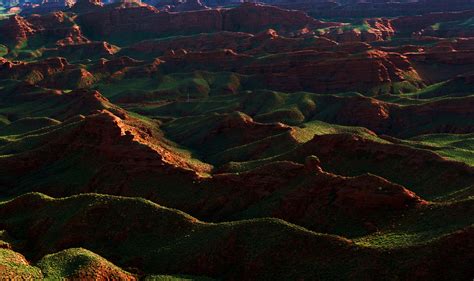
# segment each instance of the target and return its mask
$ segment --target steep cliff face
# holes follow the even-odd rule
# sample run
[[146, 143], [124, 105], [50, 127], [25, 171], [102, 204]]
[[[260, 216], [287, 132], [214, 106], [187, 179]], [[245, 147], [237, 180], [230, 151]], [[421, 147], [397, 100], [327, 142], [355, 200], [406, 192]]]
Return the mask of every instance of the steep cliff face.
[[259, 32], [265, 29], [271, 28], [283, 33], [294, 32], [305, 28], [314, 29], [338, 25], [340, 23], [335, 23], [323, 22], [310, 17], [306, 13], [299, 11], [294, 11], [286, 10], [270, 6], [265, 6], [248, 3], [233, 9], [227, 10], [224, 13], [223, 29], [230, 31], [242, 31], [254, 33]]
[[163, 36], [174, 34], [183, 34], [218, 31], [222, 29], [222, 16], [220, 10], [211, 10], [197, 11], [186, 13], [175, 13], [161, 12], [149, 6], [144, 6], [125, 8], [118, 7], [118, 8], [106, 6], [106, 7], [82, 14], [78, 18], [78, 22], [90, 33], [95, 37], [99, 37], [110, 36], [116, 33], [122, 33], [126, 35], [133, 33], [142, 33], [146, 35]]
[[239, 31], [255, 33], [271, 28], [283, 33], [291, 33], [306, 28], [314, 29], [340, 24], [323, 22], [313, 19], [302, 12], [285, 10], [274, 7], [250, 4], [246, 4], [232, 9], [220, 9], [193, 11], [185, 13], [177, 13], [161, 12], [148, 6], [123, 9], [108, 7], [80, 15], [78, 20], [84, 27], [96, 36], [109, 36], [117, 32], [127, 33], [138, 32], [160, 36], [183, 34], [209, 33], [219, 31]]
[[32, 42], [28, 42], [30, 39], [34, 39], [39, 42], [33, 42], [35, 44], [42, 42], [46, 45], [54, 46], [55, 45], [67, 45], [88, 42], [88, 39], [84, 37], [79, 26], [75, 25], [72, 19], [67, 16], [62, 12], [57, 12], [45, 15], [33, 15], [26, 17], [22, 17], [18, 15], [9, 18], [6, 23], [0, 25], [0, 30], [5, 36], [0, 39], [2, 43], [8, 44], [13, 48], [23, 48], [28, 45], [30, 48], [34, 48], [38, 46], [29, 46]]

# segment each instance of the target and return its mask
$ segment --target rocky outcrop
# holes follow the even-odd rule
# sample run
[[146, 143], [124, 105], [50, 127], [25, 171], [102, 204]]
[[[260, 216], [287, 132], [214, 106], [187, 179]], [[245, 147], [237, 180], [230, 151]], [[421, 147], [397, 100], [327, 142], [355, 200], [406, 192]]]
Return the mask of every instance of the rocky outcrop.
[[[347, 134], [316, 136], [310, 141], [281, 159], [303, 160], [308, 155], [316, 155], [320, 160], [324, 169], [333, 173], [349, 176], [370, 172], [393, 182], [407, 187], [423, 198], [434, 200], [446, 194], [465, 189], [474, 178], [474, 169], [466, 164], [447, 160], [437, 154], [427, 150], [417, 149], [400, 144], [392, 143], [383, 143]], [[399, 174], [404, 174], [402, 179]], [[436, 185], [437, 189], [432, 188]]]
[[96, 82], [96, 78], [90, 72], [83, 68], [73, 68], [75, 69], [70, 69], [56, 74], [51, 76], [45, 77], [47, 78], [38, 85], [50, 88], [59, 89], [77, 89], [88, 88], [92, 86]]
[[258, 55], [264, 53], [274, 53], [289, 52], [308, 49], [317, 50], [331, 50], [339, 45], [335, 42], [323, 37], [301, 38], [290, 38], [280, 35], [274, 29], [268, 29], [254, 35], [250, 33], [226, 31], [188, 36], [178, 36], [176, 37], [142, 41], [134, 44], [128, 48], [124, 48], [123, 52], [131, 56], [139, 56], [144, 54], [148, 56], [161, 56], [174, 50], [175, 52], [181, 49], [191, 52], [208, 52], [223, 49], [228, 49], [241, 54]]
[[370, 43], [371, 42], [383, 41], [389, 39], [394, 36], [396, 32], [392, 25], [390, 20], [386, 19], [378, 18], [371, 19], [366, 19], [362, 21], [359, 26], [346, 25], [341, 27], [332, 27], [327, 29], [323, 29], [319, 31], [320, 35], [335, 41], [343, 43], [366, 42]]
[[[249, 116], [240, 112], [236, 112], [231, 114], [215, 114], [200, 118], [196, 117], [180, 119], [165, 125], [162, 128], [168, 137], [181, 144], [191, 147], [197, 151], [201, 151], [202, 156], [211, 156], [217, 153], [223, 153], [228, 150], [245, 146], [249, 147], [250, 150], [255, 151], [255, 155], [261, 154], [263, 155], [268, 147], [268, 143], [263, 143], [259, 145], [254, 149], [250, 149], [251, 143], [259, 142], [267, 138], [277, 137], [281, 135], [288, 135], [291, 130], [289, 126], [284, 125], [280, 123], [272, 124], [264, 124], [256, 122]], [[292, 145], [289, 143], [288, 148]]]
[[351, 55], [340, 52], [322, 52], [311, 50], [289, 52], [263, 58], [257, 58], [251, 55], [240, 54], [230, 50], [223, 50], [208, 52], [189, 52], [182, 50], [178, 52], [173, 51], [159, 58], [165, 62], [163, 67], [170, 71], [186, 70], [191, 71], [199, 69], [229, 71], [250, 75], [254, 75], [270, 89], [285, 91], [297, 91], [301, 90], [322, 93], [329, 93], [344, 90], [364, 91], [376, 94], [396, 91], [391, 86], [395, 83], [400, 83], [399, 91], [403, 91], [404, 87], [421, 87], [423, 83], [417, 72], [412, 66], [407, 57], [396, 53], [388, 53], [370, 50], [357, 55]]
[[78, 21], [83, 27], [88, 29], [96, 36], [106, 37], [111, 35], [120, 33], [123, 36], [130, 36], [134, 33], [139, 32], [155, 36], [160, 36], [207, 32], [212, 32], [221, 30], [222, 24], [221, 13], [217, 10], [207, 10], [182, 13], [177, 13], [159, 12], [155, 8], [148, 6], [144, 6], [124, 8], [107, 7], [88, 13], [79, 15]]
[[[164, 53], [160, 58], [163, 63], [162, 68], [169, 72], [204, 70], [219, 71], [229, 71], [249, 75], [262, 83], [268, 89], [287, 91], [308, 91], [322, 93], [353, 90], [374, 94], [393, 93], [399, 93], [424, 86], [423, 81], [407, 57], [398, 53], [376, 50], [366, 43], [338, 44], [327, 39], [315, 38], [309, 40], [280, 37], [275, 31], [270, 30], [253, 36], [246, 34], [222, 34], [197, 36], [198, 43], [193, 46], [190, 42], [194, 37], [184, 37], [173, 40], [144, 41], [125, 50], [125, 54], [131, 54], [135, 51], [148, 50], [148, 55]], [[214, 49], [212, 43], [223, 38], [230, 39], [226, 41], [218, 41]], [[262, 52], [275, 53], [275, 55], [262, 56]], [[180, 45], [185, 47], [189, 46], [191, 50], [179, 48]], [[219, 49], [228, 46], [233, 49]], [[211, 38], [207, 43], [205, 38]], [[249, 50], [246, 46], [253, 46]], [[180, 49], [171, 49], [175, 47]]]
[[396, 31], [396, 30], [393, 26], [391, 21], [387, 19], [381, 18], [376, 18], [372, 19], [367, 19], [366, 21], [367, 23], [370, 27], [369, 31], [373, 34], [373, 41], [378, 41], [385, 40], [389, 39], [395, 35]]
[[1, 43], [10, 44], [14, 46], [18, 46], [26, 42], [28, 38], [36, 33], [36, 28], [24, 18], [18, 15], [16, 15], [9, 18], [4, 24], [0, 25], [0, 32], [2, 35]]
[[[142, 67], [144, 71], [148, 62], [136, 60], [126, 56], [120, 56], [122, 57], [114, 58], [109, 60], [104, 58], [99, 59], [96, 64], [91, 67], [91, 71], [104, 74], [105, 73], [109, 74], [113, 74], [117, 72], [121, 72], [125, 69], [129, 69], [137, 67]], [[155, 65], [159, 65], [160, 61], [159, 60], [151, 64]]]
[[[94, 155], [94, 161], [89, 163], [96, 168], [92, 170], [84, 170], [83, 183], [79, 185], [73, 182], [65, 183], [64, 188], [57, 188], [62, 179], [49, 181], [37, 188], [50, 194], [72, 194], [79, 191], [93, 190], [99, 188], [114, 193], [121, 191], [115, 190], [119, 181], [123, 192], [134, 184], [135, 180], [129, 180], [135, 176], [137, 181], [153, 171], [153, 175], [161, 179], [162, 184], [178, 179], [187, 185], [199, 178], [199, 174], [209, 172], [210, 165], [193, 163], [171, 149], [152, 128], [129, 116], [120, 110], [109, 106], [109, 110], [92, 111], [93, 108], [107, 107], [107, 101], [98, 92], [84, 91], [78, 91], [64, 96], [64, 100], [76, 98], [74, 102], [65, 103], [67, 107], [62, 114], [77, 111], [76, 106], [83, 111], [90, 107], [89, 115], [83, 116], [77, 116], [59, 127], [57, 131], [52, 127], [48, 134], [43, 135], [34, 150], [16, 154], [1, 160], [3, 164], [9, 164], [11, 175], [25, 175], [36, 169], [40, 169], [69, 157], [73, 157], [78, 165], [87, 165], [90, 159], [85, 155]], [[3, 176], [2, 181], [6, 184], [9, 180]], [[42, 157], [47, 150], [49, 157]], [[58, 133], [62, 136], [56, 139]], [[92, 103], [99, 103], [98, 107]], [[124, 169], [129, 171], [123, 174]], [[110, 181], [112, 175], [114, 180]]]
[[265, 82], [272, 88], [287, 91], [294, 91], [303, 90], [321, 93], [333, 92], [343, 90], [355, 90], [372, 92], [376, 94], [385, 92], [384, 87], [388, 86], [390, 92], [390, 84], [405, 81], [416, 86], [422, 83], [416, 71], [405, 56], [394, 53], [387, 53], [379, 51], [367, 51], [358, 55], [349, 55], [341, 53], [323, 53], [312, 51], [301, 51], [286, 54], [285, 58], [277, 57], [271, 57], [253, 62], [242, 69], [242, 73], [255, 74], [261, 74]]
[[2, 78], [22, 80], [27, 81], [33, 84], [38, 82], [48, 77], [63, 71], [69, 68], [74, 68], [74, 66], [70, 65], [65, 58], [58, 57], [54, 57], [41, 61], [28, 63], [24, 62], [10, 62], [8, 61], [0, 65], [0, 77]]
[[323, 22], [315, 19], [300, 11], [294, 11], [286, 10], [274, 7], [249, 3], [245, 3], [236, 8], [228, 10], [224, 12], [223, 29], [230, 31], [242, 31], [254, 33], [257, 33], [265, 29], [274, 29], [284, 34], [292, 33], [305, 28], [312, 29], [322, 28], [341, 24], [337, 23]]
[[51, 40], [57, 40], [54, 44], [62, 45], [71, 44], [84, 43], [89, 41], [84, 36], [79, 26], [77, 26], [71, 18], [62, 12], [56, 12], [44, 15], [30, 15], [27, 19], [38, 31], [38, 35], [42, 37], [46, 44], [52, 44]]
[[[268, 202], [262, 213], [270, 213], [274, 216], [306, 227], [318, 231], [327, 231], [334, 228], [333, 220], [339, 220], [354, 219], [355, 226], [364, 229], [365, 217], [376, 209], [379, 214], [385, 212], [389, 213], [407, 210], [425, 202], [412, 192], [400, 186], [373, 175], [366, 175], [355, 177], [342, 177], [326, 172], [317, 164], [309, 169], [303, 165], [285, 161], [266, 165], [248, 172], [237, 174], [216, 174], [213, 180], [208, 182], [219, 189], [226, 189], [227, 196], [214, 197], [210, 194], [202, 201], [191, 207], [190, 212], [201, 214], [206, 217], [211, 216], [215, 219], [224, 220], [232, 212], [236, 212], [240, 209], [245, 209], [260, 201], [265, 201], [277, 194], [282, 194], [278, 201]], [[371, 218], [372, 222], [377, 224], [377, 218]], [[233, 205], [235, 209], [229, 209], [228, 205]], [[231, 204], [237, 200], [239, 204]], [[290, 185], [291, 189], [285, 190]], [[294, 179], [298, 179], [297, 184]]]
[[43, 56], [51, 57], [52, 56], [59, 56], [68, 58], [70, 60], [95, 59], [96, 58], [110, 58], [119, 51], [119, 48], [106, 42], [89, 42], [77, 44], [71, 44], [71, 41], [66, 44], [62, 44], [56, 48], [47, 49], [43, 52]]
[[129, 48], [124, 50], [131, 55], [146, 54], [160, 56], [166, 53], [171, 53], [171, 50], [175, 50], [183, 49], [189, 51], [211, 51], [219, 49], [230, 49], [236, 51], [244, 50], [251, 47], [250, 42], [254, 35], [248, 33], [223, 31], [214, 33], [191, 35], [193, 36], [179, 36], [172, 38], [168, 38], [142, 41], [134, 44]]
[[79, 26], [75, 25], [71, 19], [62, 12], [56, 12], [49, 14], [40, 16], [35, 14], [25, 18], [17, 15], [12, 17], [4, 24], [0, 26], [0, 32], [6, 36], [4, 37], [0, 37], [0, 42], [11, 46], [16, 47], [29, 44], [28, 40], [34, 36], [42, 39], [45, 45], [59, 45], [61, 46], [88, 42], [88, 39], [84, 37]]
[[222, 49], [222, 50], [203, 52], [188, 52], [185, 50], [172, 51], [159, 58], [165, 62], [164, 68], [170, 71], [178, 71], [181, 69], [193, 69], [203, 68], [211, 70], [219, 70], [224, 69], [232, 71], [236, 71], [239, 67], [252, 59], [252, 56], [237, 53], [229, 49]]
[[[368, 224], [375, 228], [377, 224], [376, 220], [367, 219], [365, 222], [362, 218], [377, 210], [379, 214], [385, 212], [395, 212], [409, 209], [417, 205], [426, 204], [426, 202], [422, 200], [412, 192], [398, 185], [391, 183], [384, 179], [368, 174], [351, 178], [346, 178], [322, 172], [322, 174], [311, 178], [312, 182], [306, 184], [306, 188], [297, 190], [299, 192], [291, 192], [281, 199], [279, 208], [273, 212], [273, 216], [289, 221], [295, 221], [299, 224], [310, 225], [317, 229], [323, 225], [330, 228], [329, 216], [322, 211], [323, 208], [330, 212], [337, 212], [344, 213], [358, 221], [360, 229], [366, 228]], [[367, 232], [371, 232], [371, 228], [367, 228]]]
[[33, 85], [38, 85], [49, 88], [60, 89], [72, 89], [88, 87], [92, 85], [95, 81], [94, 77], [91, 73], [84, 69], [70, 64], [65, 58], [59, 57], [54, 57], [41, 61], [29, 63], [19, 62], [21, 63], [14, 63], [7, 61], [0, 63], [0, 78], [7, 79], [13, 79], [22, 80]]
[[177, 35], [187, 34], [208, 33], [220, 31], [229, 31], [258, 32], [271, 28], [283, 33], [291, 33], [306, 28], [317, 28], [338, 25], [337, 23], [327, 23], [316, 20], [301, 12], [285, 10], [274, 7], [249, 4], [245, 4], [233, 9], [205, 10], [180, 13], [159, 12], [154, 8], [147, 6], [135, 7], [122, 9], [118, 8], [108, 7], [92, 12], [80, 15], [78, 21], [86, 28], [98, 36], [108, 36], [119, 33], [125, 36], [135, 32], [140, 32], [155, 36], [163, 37], [170, 34]]
[[369, 42], [382, 41], [384, 40], [381, 32], [370, 29], [365, 30], [355, 29], [342, 29], [334, 28], [336, 29], [331, 29], [327, 32], [320, 35], [328, 38], [337, 42], [345, 43], [362, 42]]
[[337, 105], [337, 109], [329, 114], [321, 114], [325, 112], [320, 108], [310, 113], [313, 118], [325, 121], [325, 122], [351, 126], [358, 126], [365, 127], [379, 134], [385, 134], [397, 137], [405, 138], [417, 135], [440, 133], [459, 133], [459, 134], [471, 132], [474, 128], [472, 124], [463, 121], [474, 117], [474, 111], [471, 107], [473, 106], [474, 98], [470, 97], [451, 99], [444, 99], [436, 101], [422, 103], [418, 105], [401, 106], [396, 104], [384, 102], [374, 99], [360, 96], [352, 97], [338, 97], [328, 96], [318, 99], [319, 103]]

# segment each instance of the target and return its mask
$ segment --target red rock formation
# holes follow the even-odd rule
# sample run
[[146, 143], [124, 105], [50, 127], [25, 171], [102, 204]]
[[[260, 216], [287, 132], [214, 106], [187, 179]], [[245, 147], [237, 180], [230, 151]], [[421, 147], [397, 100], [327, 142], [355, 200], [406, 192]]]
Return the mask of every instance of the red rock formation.
[[222, 24], [221, 13], [217, 10], [208, 10], [180, 13], [175, 13], [159, 12], [155, 8], [148, 6], [121, 8], [109, 7], [107, 6], [102, 9], [81, 15], [77, 18], [81, 25], [89, 29], [97, 35], [105, 37], [115, 33], [119, 33], [123, 36], [128, 36], [133, 33], [140, 32], [157, 36], [184, 34], [207, 32], [212, 32], [221, 30]]
[[432, 51], [428, 51], [424, 53], [409, 53], [405, 54], [413, 61], [420, 62], [432, 63], [436, 63], [460, 65], [465, 64], [469, 65], [474, 63], [474, 50], [464, 51], [457, 51], [450, 49], [443, 48], [445, 49], [433, 49]]
[[316, 163], [310, 168], [304, 165], [283, 161], [269, 164], [251, 171], [238, 174], [217, 174], [211, 179], [204, 181], [203, 184], [214, 186], [216, 190], [225, 190], [224, 195], [208, 193], [202, 200], [187, 206], [178, 206], [202, 217], [210, 217], [214, 220], [225, 220], [227, 216], [234, 214], [247, 209], [257, 202], [268, 200], [277, 194], [282, 194], [278, 201], [270, 200], [264, 208], [263, 213], [270, 213], [274, 216], [306, 227], [318, 231], [327, 231], [333, 228], [335, 220], [343, 221], [350, 218], [355, 227], [364, 228], [367, 219], [375, 223], [381, 219], [373, 216], [369, 219], [371, 213], [384, 214], [406, 210], [426, 203], [412, 192], [400, 186], [379, 177], [371, 175], [364, 175], [357, 177], [342, 177], [326, 172]]
[[67, 16], [62, 12], [57, 12], [44, 15], [31, 15], [26, 19], [38, 30], [38, 34], [45, 38], [46, 43], [52, 39], [49, 38], [60, 38], [56, 44], [61, 45], [71, 44], [84, 43], [88, 42], [88, 39], [84, 37], [81, 30], [79, 26], [75, 25], [71, 18]]
[[333, 28], [335, 29], [330, 29], [330, 31], [321, 35], [329, 39], [333, 40], [337, 42], [346, 43], [361, 42], [363, 41], [362, 37], [362, 33], [360, 30], [352, 29], [348, 30], [344, 30], [337, 28]]
[[156, 40], [148, 40], [139, 42], [124, 50], [128, 53], [132, 54], [138, 52], [158, 56], [168, 53], [172, 50], [176, 50], [183, 49], [192, 52], [207, 52], [222, 49], [229, 49], [239, 53], [248, 54], [277, 53], [309, 49], [320, 50], [332, 49], [339, 44], [326, 38], [322, 37], [314, 37], [309, 39], [301, 38], [290, 38], [279, 35], [274, 29], [269, 29], [253, 35], [249, 33], [225, 31], [207, 34], [199, 34], [191, 36], [181, 36]]
[[14, 44], [12, 46], [17, 46], [21, 44], [28, 44], [27, 40], [33, 36], [40, 36], [44, 40], [45, 44], [49, 44], [52, 38], [62, 38], [57, 41], [57, 45], [62, 45], [82, 43], [89, 42], [83, 35], [79, 26], [73, 24], [72, 20], [66, 16], [63, 12], [57, 12], [41, 16], [39, 15], [32, 15], [26, 18], [21, 17], [17, 15], [11, 18], [4, 24], [0, 28], [0, 32], [6, 36], [0, 38], [0, 43]]
[[474, 40], [467, 38], [459, 38], [455, 40], [445, 40], [437, 42], [434, 46], [430, 47], [425, 47], [424, 52], [407, 53], [411, 60], [419, 62], [436, 63], [440, 63], [450, 65], [455, 64], [453, 65], [474, 64]]
[[336, 49], [338, 45], [337, 43], [333, 41], [323, 37], [303, 38], [289, 38], [281, 36], [272, 30], [268, 30], [257, 34], [253, 37], [251, 41], [254, 48], [247, 51], [246, 53], [252, 54], [273, 53], [277, 53], [292, 52], [306, 50], [313, 50], [324, 51]]
[[[166, 70], [179, 71], [210, 70], [229, 71], [258, 76], [259, 80], [264, 82], [267, 88], [285, 91], [298, 91], [303, 90], [324, 93], [345, 90], [354, 90], [375, 93], [375, 94], [395, 91], [394, 83], [399, 83], [401, 92], [405, 86], [409, 89], [424, 85], [417, 72], [412, 66], [407, 57], [396, 53], [389, 53], [370, 49], [369, 45], [360, 43], [340, 45], [323, 41], [324, 45], [318, 46], [317, 41], [303, 45], [297, 45], [303, 42], [294, 41], [295, 45], [289, 47], [301, 48], [304, 50], [257, 58], [252, 55], [240, 54], [230, 50], [221, 50], [209, 52], [188, 52], [184, 50], [177, 52], [173, 51], [159, 58], [165, 62], [163, 66]], [[262, 49], [277, 50], [280, 43], [284, 44], [286, 40], [276, 37], [267, 41], [248, 53], [252, 54]], [[327, 49], [332, 51], [317, 51], [317, 49]], [[327, 47], [332, 44], [333, 48]], [[251, 41], [255, 37], [250, 37]]]
[[[466, 97], [462, 99], [446, 99], [414, 105], [401, 106], [396, 104], [384, 102], [366, 97], [338, 97], [327, 96], [319, 98], [319, 101], [324, 104], [337, 104], [337, 109], [333, 113], [318, 117], [318, 115], [321, 109], [316, 108], [316, 112], [311, 112], [311, 115], [326, 122], [352, 126], [358, 126], [365, 127], [379, 134], [386, 134], [404, 138], [416, 135], [439, 133], [466, 133], [471, 132], [474, 128], [472, 125], [463, 121], [474, 117], [474, 112], [472, 109], [474, 105], [474, 98], [470, 97]], [[464, 79], [467, 83], [469, 80], [469, 75], [465, 75]], [[430, 124], [430, 126], [423, 126], [426, 124]]]
[[67, 61], [66, 59], [58, 57], [54, 58], [55, 57], [41, 61], [28, 63], [24, 62], [20, 62], [14, 63], [8, 61], [2, 65], [0, 65], [0, 77], [4, 78], [21, 80], [30, 81], [31, 83], [35, 83], [40, 81], [47, 77], [63, 71], [69, 68], [74, 68]]
[[421, 83], [419, 76], [406, 57], [395, 53], [387, 53], [379, 51], [370, 51], [357, 55], [349, 55], [342, 53], [323, 53], [312, 51], [301, 51], [299, 52], [287, 53], [285, 57], [272, 57], [255, 61], [242, 69], [242, 73], [255, 74], [261, 73], [266, 83], [272, 88], [287, 91], [305, 90], [323, 93], [343, 90], [354, 90], [378, 92], [379, 88], [393, 83], [407, 81], [414, 84]]
[[[238, 112], [231, 114], [214, 114], [208, 117], [202, 119], [197, 122], [189, 123], [193, 126], [186, 124], [192, 120], [185, 119], [176, 121], [178, 127], [182, 129], [178, 131], [172, 129], [168, 130], [166, 125], [162, 127], [172, 139], [193, 149], [202, 151], [207, 155], [212, 155], [216, 153], [224, 153], [226, 150], [251, 144], [265, 139], [282, 135], [289, 135], [291, 128], [280, 123], [264, 124], [256, 122], [249, 116], [243, 113]], [[264, 153], [265, 149], [269, 146], [265, 143], [259, 147], [261, 151], [256, 151], [255, 154]]]
[[194, 67], [199, 68], [205, 65], [205, 69], [223, 69], [236, 70], [241, 65], [252, 58], [252, 56], [237, 53], [229, 49], [225, 49], [209, 52], [188, 52], [184, 51], [178, 52], [171, 52], [159, 58], [165, 62], [165, 68], [170, 69], [177, 70], [185, 68], [190, 68]]
[[246, 4], [234, 9], [206, 10], [178, 13], [159, 12], [155, 9], [148, 6], [125, 8], [105, 7], [96, 11], [80, 15], [78, 21], [97, 35], [108, 36], [114, 33], [125, 35], [135, 32], [141, 32], [157, 36], [185, 34], [208, 33], [220, 31], [239, 31], [258, 32], [270, 28], [287, 33], [294, 32], [304, 28], [315, 28], [339, 25], [335, 23], [326, 23], [314, 19], [301, 12], [285, 10], [274, 7]]
[[76, 68], [74, 69], [70, 69], [52, 76], [49, 76], [38, 84], [44, 87], [58, 89], [75, 89], [88, 88], [93, 85], [94, 82], [96, 82], [96, 78], [88, 71], [82, 68]]
[[[374, 212], [380, 214], [388, 211], [393, 212], [409, 209], [417, 205], [426, 203], [412, 192], [398, 185], [392, 183], [382, 178], [371, 175], [366, 175], [350, 178], [346, 178], [323, 172], [317, 176], [313, 176], [310, 183], [305, 184], [305, 188], [298, 189], [298, 192], [291, 192], [281, 199], [279, 207], [273, 212], [273, 216], [289, 221], [312, 226], [311, 228], [315, 228], [331, 224], [326, 212], [322, 211], [322, 208], [332, 209], [328, 212], [338, 212], [345, 213], [355, 220], [359, 220], [359, 224], [364, 226], [368, 223], [363, 218]], [[377, 224], [374, 220], [368, 219], [371, 224]]]
[[60, 47], [76, 44], [85, 44], [90, 42], [82, 33], [81, 29], [77, 25], [73, 25], [70, 30], [66, 33], [64, 38], [57, 41], [56, 44]]
[[6, 41], [1, 40], [3, 42], [12, 44], [13, 46], [17, 46], [23, 43], [31, 36], [36, 33], [36, 28], [30, 23], [21, 16], [16, 15], [9, 18], [4, 24], [0, 25], [0, 34], [2, 34], [2, 37], [6, 39]]
[[40, 85], [47, 88], [70, 89], [82, 88], [91, 86], [95, 79], [93, 75], [85, 69], [69, 64], [65, 58], [57, 57], [53, 57], [42, 61], [28, 63], [22, 62], [13, 63], [6, 60], [0, 63], [0, 78], [13, 79], [21, 80], [34, 85]]
[[392, 22], [390, 20], [386, 19], [378, 18], [374, 18], [376, 19], [368, 19], [366, 20], [367, 24], [371, 27], [369, 31], [375, 35], [375, 40], [372, 41], [375, 41], [386, 40], [390, 38], [395, 35], [396, 31], [396, 29], [392, 26]]
[[48, 29], [59, 29], [73, 22], [62, 12], [55, 12], [45, 15], [39, 15], [37, 14], [27, 17], [28, 21], [36, 27], [36, 28], [45, 30]]
[[[123, 71], [124, 69], [141, 66], [145, 66], [147, 62], [136, 60], [126, 56], [121, 56], [123, 57], [115, 58], [108, 60], [103, 58], [99, 60], [96, 64], [92, 66], [91, 70], [95, 72], [112, 74], [119, 71]], [[159, 64], [159, 61], [155, 63]]]
[[336, 117], [339, 122], [349, 124], [351, 123], [368, 128], [377, 132], [381, 132], [387, 130], [390, 125], [390, 112], [391, 106], [375, 99], [361, 98], [351, 98], [345, 103], [341, 107]]
[[343, 43], [364, 42], [369, 42], [382, 41], [386, 40], [390, 38], [395, 34], [395, 30], [392, 26], [390, 21], [386, 19], [375, 18], [373, 19], [367, 19], [361, 22], [362, 26], [363, 25], [367, 27], [364, 29], [356, 28], [348, 29], [344, 27], [333, 27], [326, 30], [320, 31], [321, 36], [323, 36], [332, 40]]
[[[417, 130], [417, 134], [440, 133], [459, 133], [459, 134], [472, 132], [474, 129], [474, 125], [468, 123], [464, 123], [463, 120], [471, 120], [474, 116], [473, 105], [474, 107], [474, 97], [469, 97], [462, 99], [449, 99], [432, 102], [417, 106], [399, 107], [396, 113], [394, 112], [395, 118], [392, 118], [394, 124], [392, 128], [393, 132], [397, 131], [402, 132], [405, 130], [407, 134], [410, 130], [415, 130], [415, 126], [421, 127], [420, 125], [426, 122], [431, 122], [433, 126], [429, 128], [425, 128]], [[445, 119], [442, 116], [451, 116]], [[453, 123], [452, 118], [457, 121]]]
[[[109, 107], [115, 114], [105, 110], [99, 111], [87, 116], [79, 116], [68, 121], [70, 125], [61, 131], [61, 137], [56, 139], [54, 130], [37, 143], [37, 149], [13, 156], [1, 159], [2, 164], [9, 165], [12, 175], [24, 175], [35, 169], [39, 169], [68, 157], [73, 157], [78, 153], [83, 156], [74, 160], [85, 165], [92, 165], [97, 168], [92, 174], [82, 175], [88, 178], [84, 185], [77, 186], [73, 183], [65, 183], [64, 188], [59, 188], [55, 180], [39, 188], [50, 194], [72, 194], [76, 192], [101, 189], [110, 193], [122, 192], [117, 189], [118, 186], [124, 192], [136, 193], [132, 190], [125, 191], [137, 180], [143, 179], [146, 174], [156, 176], [162, 184], [178, 179], [189, 185], [200, 177], [200, 173], [208, 173], [211, 166], [203, 164], [195, 164], [174, 151], [149, 127], [139, 121], [127, 115], [121, 110]], [[63, 114], [71, 115], [78, 108], [82, 110], [105, 107], [107, 102], [98, 92], [80, 91], [65, 95], [63, 99], [74, 99], [74, 103], [68, 102]], [[94, 162], [89, 158], [94, 154]], [[97, 101], [100, 105], [91, 105]], [[82, 98], [77, 97], [82, 94]], [[48, 157], [43, 156], [47, 153]], [[115, 180], [110, 181], [111, 177]]]
[[231, 31], [244, 31], [254, 33], [270, 28], [274, 29], [282, 33], [291, 33], [306, 28], [314, 29], [340, 25], [339, 23], [328, 23], [317, 20], [300, 11], [294, 11], [286, 10], [274, 7], [249, 3], [245, 3], [238, 7], [224, 12], [223, 29]]
[[191, 51], [210, 51], [220, 49], [231, 49], [235, 51], [252, 47], [251, 46], [249, 41], [252, 37], [252, 35], [248, 33], [234, 32], [223, 31], [209, 34], [201, 34], [190, 36], [183, 36], [166, 39], [150, 40], [139, 42], [133, 45], [128, 49], [132, 52], [137, 52], [158, 55], [162, 55], [170, 50], [176, 50], [183, 49]]
[[71, 57], [75, 59], [82, 59], [105, 58], [109, 58], [113, 55], [118, 52], [119, 48], [106, 42], [89, 42], [77, 44], [69, 44], [72, 42], [68, 42], [68, 44], [61, 44], [56, 48], [52, 49], [48, 49], [43, 52], [43, 56], [58, 56]]
[[[348, 134], [316, 136], [311, 140], [281, 159], [304, 161], [306, 155], [316, 155], [321, 161], [324, 170], [343, 175], [358, 175], [369, 172], [380, 176], [395, 183], [401, 184], [424, 198], [434, 198], [438, 196], [466, 188], [474, 178], [474, 169], [463, 163], [450, 161], [431, 151], [412, 148], [402, 144], [384, 143]], [[433, 186], [439, 186], [434, 190]], [[405, 175], [400, 178], [400, 174]]]

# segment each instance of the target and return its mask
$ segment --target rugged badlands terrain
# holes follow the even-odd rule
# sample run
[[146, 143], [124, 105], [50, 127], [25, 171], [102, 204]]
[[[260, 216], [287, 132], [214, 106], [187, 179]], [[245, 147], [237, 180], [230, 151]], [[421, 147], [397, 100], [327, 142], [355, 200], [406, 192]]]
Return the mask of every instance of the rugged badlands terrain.
[[171, 13], [138, 3], [101, 5], [97, 2], [81, 1], [65, 12], [10, 16], [0, 21], [0, 277], [27, 279], [52, 278], [113, 280], [473, 280], [474, 268], [474, 10], [384, 18], [314, 18], [300, 11], [250, 4], [235, 7]]

